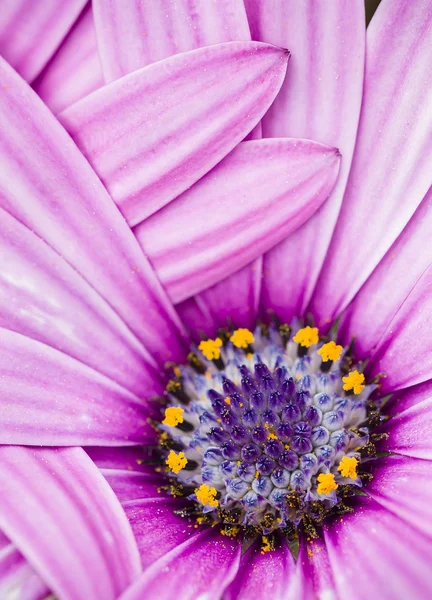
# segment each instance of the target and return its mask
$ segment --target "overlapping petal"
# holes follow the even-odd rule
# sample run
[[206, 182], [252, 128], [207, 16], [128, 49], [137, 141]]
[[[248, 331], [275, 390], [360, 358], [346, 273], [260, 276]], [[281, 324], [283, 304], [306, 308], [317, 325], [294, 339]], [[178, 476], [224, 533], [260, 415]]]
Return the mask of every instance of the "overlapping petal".
[[275, 0], [269, 8], [267, 0], [246, 0], [246, 5], [253, 38], [290, 48], [292, 57], [284, 84], [274, 103], [263, 119], [263, 137], [305, 137], [338, 147], [343, 157], [340, 176], [330, 199], [307, 223], [266, 255], [263, 268], [262, 303], [264, 309], [273, 308], [281, 318], [289, 321], [295, 315], [304, 314], [326, 253], [339, 211], [351, 163], [361, 103], [364, 63], [365, 36], [363, 3], [340, 0], [333, 2], [299, 2], [295, 0]]
[[[3, 132], [0, 144], [2, 171], [0, 182], [0, 205], [40, 237], [68, 262], [111, 305], [159, 363], [184, 356], [183, 340], [179, 320], [133, 236], [105, 189], [69, 137], [53, 116], [36, 95], [5, 62], [0, 62], [0, 71], [3, 87], [0, 97], [0, 126]], [[163, 333], [170, 331], [169, 340]]]
[[432, 6], [429, 0], [408, 3], [401, 0], [383, 0], [367, 30], [367, 55], [362, 109], [354, 158], [347, 189], [336, 229], [316, 291], [316, 299], [311, 308], [323, 321], [330, 320], [345, 308], [394, 242], [416, 210], [431, 185], [432, 151], [432, 114], [430, 110], [432, 99]]
[[54, 594], [65, 600], [87, 600], [115, 599], [137, 578], [140, 569], [138, 551], [129, 524], [114, 494], [85, 453], [80, 448], [48, 449], [35, 449], [1, 446], [0, 451], [0, 479], [2, 492], [0, 498], [0, 525], [7, 535], [34, 567]]
[[55, 0], [45, 0], [41, 2], [36, 2], [32, 0], [3, 0], [0, 13], [0, 54], [29, 82], [33, 81], [52, 56], [86, 4], [86, 0], [69, 0], [65, 2], [59, 2]]
[[380, 373], [384, 374], [381, 384], [381, 390], [383, 394], [403, 388], [412, 386], [432, 379], [432, 363], [430, 358], [432, 350], [432, 339], [430, 335], [430, 322], [432, 311], [432, 265], [430, 265], [421, 276], [392, 320], [381, 338], [368, 366], [368, 371], [372, 376]]
[[144, 2], [134, 1], [125, 3], [120, 0], [94, 0], [95, 18], [101, 61], [106, 81], [111, 81], [147, 65], [175, 54], [203, 46], [235, 40], [249, 40], [250, 36], [247, 18], [242, 0], [219, 0], [215, 3], [204, 0], [195, 0], [193, 6], [186, 0], [178, 0], [174, 2]]
[[54, 113], [58, 113], [100, 87], [104, 84], [98, 51], [91, 2], [85, 8], [53, 58], [34, 83], [33, 87], [47, 105]]
[[2, 401], [2, 415], [0, 433], [0, 444], [53, 445], [119, 445], [138, 444], [153, 440], [153, 432], [147, 422], [148, 409], [143, 401], [116, 383], [83, 364], [57, 350], [17, 333], [0, 328], [0, 363], [2, 367], [0, 386]]
[[174, 303], [178, 303], [241, 268], [274, 245], [303, 223], [329, 196], [338, 175], [340, 156], [337, 150], [308, 140], [253, 140], [242, 143], [213, 170], [175, 201], [142, 223], [135, 230], [138, 239]]
[[334, 574], [336, 597], [360, 600], [370, 597], [378, 597], [384, 600], [393, 600], [397, 598], [428, 598], [432, 594], [429, 570], [431, 539], [391, 512], [370, 499], [362, 498], [359, 502], [354, 513], [337, 520], [325, 530], [325, 539], [331, 567]]
[[282, 83], [288, 60], [288, 52], [279, 48], [253, 42], [233, 42], [199, 49], [171, 57], [133, 73], [99, 90], [63, 112], [60, 119], [99, 175], [130, 225], [135, 225], [162, 207], [189, 187], [223, 158], [256, 124], [272, 102]]
[[241, 545], [229, 538], [223, 537], [217, 529], [208, 529], [177, 546], [154, 563], [143, 574], [140, 579], [121, 596], [121, 600], [132, 600], [146, 598], [158, 598], [162, 600], [171, 600], [174, 596], [179, 600], [188, 600], [201, 597], [216, 600], [234, 578], [240, 562]]

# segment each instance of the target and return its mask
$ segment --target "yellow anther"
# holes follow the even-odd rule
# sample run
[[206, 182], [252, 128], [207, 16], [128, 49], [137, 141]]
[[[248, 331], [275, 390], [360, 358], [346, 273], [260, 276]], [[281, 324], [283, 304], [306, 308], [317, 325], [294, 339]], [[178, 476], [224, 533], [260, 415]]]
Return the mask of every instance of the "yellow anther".
[[208, 360], [219, 359], [221, 354], [220, 349], [222, 345], [222, 341], [219, 337], [214, 340], [210, 339], [201, 341], [198, 347], [202, 353]]
[[179, 407], [169, 407], [165, 409], [165, 417], [162, 423], [166, 425], [174, 427], [181, 423], [184, 421], [183, 416], [184, 410]]
[[324, 344], [317, 352], [321, 357], [323, 362], [331, 361], [335, 361], [339, 359], [344, 348], [340, 345], [338, 345], [333, 341], [329, 342]]
[[256, 480], [258, 477], [259, 479], [260, 474], [258, 470], [256, 470], [255, 475]]
[[171, 471], [176, 474], [177, 474], [186, 466], [188, 462], [184, 452], [179, 452], [178, 455], [175, 451], [171, 450], [166, 461], [166, 463]]
[[230, 338], [230, 340], [233, 344], [235, 346], [239, 348], [246, 348], [254, 342], [254, 337], [253, 333], [249, 330], [245, 328], [240, 328], [235, 331]]
[[272, 546], [268, 537], [266, 536], [262, 536], [262, 540], [261, 551], [262, 554], [269, 552], [272, 550]]
[[267, 437], [267, 439], [274, 439], [278, 440], [278, 436], [272, 432], [270, 432]]
[[250, 360], [253, 358], [253, 353], [249, 353], [251, 352], [247, 353], [247, 359]]
[[364, 381], [365, 383], [365, 377], [363, 373], [359, 373], [356, 369], [348, 374], [348, 376], [342, 378], [344, 384], [342, 388], [346, 391], [354, 390], [353, 391], [356, 395], [361, 393], [365, 386]]
[[338, 488], [338, 486], [335, 481], [333, 473], [322, 473], [317, 477], [318, 483], [317, 490], [318, 494], [322, 495], [326, 495], [330, 493]]
[[232, 404], [231, 403], [231, 399], [228, 397], [227, 396], [224, 400], [224, 402], [228, 405]]
[[318, 343], [319, 339], [319, 335], [318, 328], [307, 326], [307, 327], [300, 329], [296, 334], [293, 339], [293, 341], [299, 344], [304, 347], [308, 348], [313, 345]]
[[195, 493], [199, 502], [204, 505], [208, 505], [216, 508], [219, 504], [218, 500], [215, 497], [218, 491], [214, 487], [210, 487], [206, 484], [202, 484], [199, 488], [195, 489]]
[[357, 467], [359, 463], [357, 459], [353, 457], [344, 456], [340, 462], [337, 470], [340, 472], [343, 477], [347, 477], [354, 480], [357, 478]]
[[175, 366], [173, 370], [175, 375], [178, 377], [181, 377], [181, 371], [179, 367], [177, 366]]

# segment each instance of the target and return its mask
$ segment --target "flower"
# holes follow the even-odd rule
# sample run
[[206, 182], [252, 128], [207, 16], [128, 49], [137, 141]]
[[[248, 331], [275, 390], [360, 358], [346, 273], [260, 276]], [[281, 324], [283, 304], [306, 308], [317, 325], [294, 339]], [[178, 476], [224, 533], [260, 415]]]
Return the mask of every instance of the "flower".
[[[0, 435], [0, 525], [5, 556], [12, 556], [17, 570], [1, 573], [2, 595], [30, 586], [34, 598], [52, 592], [60, 598], [218, 597], [222, 592], [229, 597], [429, 597], [430, 515], [430, 313], [430, 178], [431, 2], [383, 1], [368, 30], [365, 73], [362, 3], [273, 3], [248, 0], [244, 3], [208, 3], [179, 22], [174, 7], [137, 4], [124, 13], [124, 4], [95, 2], [95, 20], [104, 79], [112, 82], [90, 95], [67, 68], [74, 90], [54, 83], [71, 63], [82, 36], [90, 46], [91, 14], [87, 9], [35, 85], [74, 141], [13, 71], [1, 62], [0, 120], [2, 127], [0, 188], [2, 247], [2, 337], [0, 349], [2, 416]], [[242, 442], [242, 477], [226, 478], [237, 508], [255, 516], [263, 504], [299, 512], [298, 548], [294, 519], [288, 519], [284, 532], [275, 519], [260, 519], [259, 541], [241, 544], [245, 530], [222, 505], [228, 494], [217, 453], [237, 453], [230, 435], [238, 413], [242, 417], [235, 434], [256, 437]], [[50, 48], [25, 75], [31, 81], [75, 17], [70, 13], [57, 36], [49, 37]], [[209, 430], [192, 408], [191, 397], [211, 386], [207, 394]], [[217, 342], [200, 355], [198, 336], [188, 358], [186, 329]], [[149, 44], [132, 24], [167, 22], [166, 27], [148, 27]], [[178, 55], [140, 70], [142, 65], [172, 54], [172, 39], [178, 39]], [[263, 138], [240, 142], [260, 120]], [[259, 307], [262, 320], [272, 308], [278, 320], [255, 327]], [[176, 473], [169, 479], [163, 476], [171, 452]], [[280, 94], [288, 54], [279, 47], [289, 47], [293, 58]], [[300, 507], [285, 502], [287, 489], [294, 489]], [[203, 447], [211, 437], [214, 449], [203, 465]], [[229, 42], [188, 53], [205, 42]], [[292, 401], [278, 404], [281, 385]], [[378, 451], [386, 454], [369, 465], [367, 460]], [[322, 434], [330, 443], [313, 446]], [[280, 48], [246, 41], [251, 37]], [[329, 327], [340, 314], [339, 329]], [[278, 471], [275, 458], [287, 465]], [[309, 511], [313, 499], [318, 516]]]

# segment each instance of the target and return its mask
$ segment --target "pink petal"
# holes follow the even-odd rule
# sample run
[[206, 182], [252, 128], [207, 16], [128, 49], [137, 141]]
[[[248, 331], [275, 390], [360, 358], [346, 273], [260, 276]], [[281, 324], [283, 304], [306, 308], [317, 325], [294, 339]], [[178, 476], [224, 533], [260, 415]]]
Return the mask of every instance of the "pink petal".
[[2, 0], [0, 15], [0, 53], [27, 81], [31, 81], [36, 77], [52, 56], [86, 4], [86, 0], [70, 0], [60, 3], [56, 0], [45, 0], [39, 2], [32, 0]]
[[424, 400], [417, 403], [395, 416], [383, 426], [383, 430], [389, 434], [389, 438], [381, 443], [381, 449], [410, 457], [432, 460], [432, 397], [431, 382], [428, 382], [429, 392], [429, 396]]
[[362, 110], [354, 160], [339, 220], [317, 289], [313, 310], [318, 311], [322, 320], [330, 319], [343, 310], [369, 276], [406, 225], [429, 189], [432, 164], [432, 114], [430, 107], [432, 100], [432, 4], [427, 0], [420, 0], [414, 3], [401, 0], [383, 0], [367, 31], [367, 58]]
[[288, 593], [295, 577], [296, 566], [288, 548], [284, 544], [277, 547], [274, 551], [263, 553], [259, 545], [252, 548], [242, 557], [237, 576], [226, 592], [225, 596], [227, 600], [248, 600], [252, 598], [256, 600], [282, 600], [289, 597]]
[[0, 326], [40, 341], [76, 359], [115, 381], [136, 395], [160, 394], [162, 390], [159, 373], [154, 360], [114, 311], [76, 271], [36, 235], [2, 209], [0, 209], [0, 253], [2, 257], [2, 268], [0, 272]]
[[253, 140], [242, 143], [211, 172], [174, 202], [141, 224], [135, 230], [138, 239], [173, 302], [177, 303], [199, 292], [241, 268], [274, 245], [303, 223], [329, 196], [338, 175], [340, 156], [337, 150], [306, 140]]
[[0, 526], [34, 567], [55, 595], [65, 600], [114, 600], [139, 575], [139, 558], [136, 544], [129, 525], [114, 494], [82, 449], [34, 449], [2, 446], [0, 450], [0, 482], [2, 493], [0, 497]]
[[99, 175], [130, 225], [135, 225], [165, 205], [189, 187], [225, 156], [254, 126], [269, 107], [280, 87], [286, 70], [288, 55], [286, 50], [252, 42], [233, 42], [204, 48], [174, 56], [135, 72], [96, 92], [62, 113], [61, 120]]
[[336, 2], [300, 2], [296, 0], [274, 0], [271, 5], [265, 0], [246, 0], [246, 5], [253, 38], [287, 47], [292, 53], [292, 58], [282, 90], [262, 121], [264, 137], [303, 137], [313, 139], [339, 148], [343, 156], [340, 175], [331, 197], [307, 223], [265, 256], [263, 270], [262, 307], [275, 310], [280, 317], [289, 321], [293, 315], [304, 314], [319, 274], [339, 212], [352, 157], [359, 116], [363, 83], [365, 38], [363, 2], [340, 0]]
[[0, 444], [53, 445], [119, 445], [138, 444], [153, 440], [154, 435], [146, 419], [148, 410], [143, 402], [125, 389], [85, 365], [46, 345], [5, 329], [0, 329], [0, 363], [2, 367], [2, 376], [0, 380], [0, 394], [2, 398], [2, 426], [0, 432]]
[[432, 264], [422, 275], [390, 323], [380, 341], [368, 367], [368, 372], [372, 375], [383, 373], [381, 390], [383, 394], [420, 383], [432, 379], [432, 363], [431, 359], [432, 347], [432, 338], [430, 334], [430, 326], [432, 310]]
[[367, 598], [379, 598], [383, 600], [394, 600], [398, 598], [430, 598], [432, 593], [432, 585], [430, 577], [430, 558], [432, 547], [432, 540], [413, 528], [406, 522], [382, 507], [372, 500], [362, 498], [354, 513], [338, 520], [324, 533], [338, 598], [348, 598], [352, 600], [363, 600]]
[[50, 592], [43, 581], [23, 556], [10, 541], [6, 536], [0, 533], [0, 597], [7, 599], [17, 598], [20, 600], [45, 600]]
[[145, 454], [142, 446], [136, 446], [132, 447], [86, 447], [85, 450], [95, 464], [102, 470], [112, 470], [144, 471], [150, 474], [154, 474], [154, 467], [144, 463]]
[[206, 306], [205, 302], [201, 301], [200, 295], [193, 298], [190, 298], [177, 305], [176, 308], [191, 338], [197, 343], [200, 339], [199, 331], [202, 331], [206, 336], [211, 337], [221, 324], [214, 320]]
[[240, 560], [241, 545], [231, 539], [222, 536], [218, 530], [208, 529], [176, 547], [161, 558], [143, 573], [142, 577], [122, 595], [121, 600], [131, 600], [147, 598], [158, 598], [158, 600], [187, 600], [202, 598], [214, 599], [220, 597], [225, 589], [236, 575]]
[[95, 0], [94, 4], [96, 25], [101, 61], [106, 81], [112, 81], [144, 66], [172, 55], [200, 47], [233, 40], [250, 40], [250, 35], [246, 15], [242, 0], [219, 0], [215, 3], [204, 0], [196, 0], [192, 5], [186, 0], [178, 0], [174, 3], [170, 2], [122, 2], [122, 0]]
[[[432, 262], [432, 248], [430, 242], [432, 238], [432, 189], [431, 189], [406, 227], [349, 306], [343, 325], [343, 331], [346, 342], [352, 335], [356, 336], [356, 356], [366, 356], [381, 338], [390, 322], [423, 273]], [[373, 318], [368, 317], [373, 314]]]
[[430, 484], [432, 473], [432, 465], [431, 461], [402, 456], [388, 456], [377, 461], [374, 471], [374, 478], [368, 485], [366, 491], [376, 502], [414, 527], [419, 531], [432, 538], [432, 509], [432, 488]]
[[5, 62], [0, 62], [0, 74], [3, 88], [0, 97], [0, 126], [3, 131], [0, 147], [2, 166], [0, 181], [0, 205], [45, 241], [90, 283], [121, 317], [159, 363], [183, 358], [184, 350], [178, 318], [131, 233], [103, 186], [61, 126], [36, 95]]
[[181, 499], [171, 498], [162, 495], [157, 498], [149, 498], [132, 500], [128, 502], [124, 502], [123, 506], [130, 523], [140, 552], [143, 568], [147, 568], [156, 561], [162, 558], [168, 553], [175, 549], [198, 534], [193, 521], [179, 516], [174, 511], [184, 509], [184, 503]]
[[101, 472], [113, 490], [116, 496], [122, 504], [133, 502], [138, 499], [152, 498], [154, 499], [161, 495], [160, 489], [161, 483], [161, 478], [156, 472], [150, 473], [145, 471], [141, 472], [116, 469], [101, 469]]
[[39, 76], [33, 86], [36, 91], [54, 113], [58, 113], [100, 87], [104, 84], [98, 51], [91, 4], [89, 3], [78, 19], [53, 58]]
[[424, 401], [432, 396], [432, 380], [429, 380], [420, 384], [407, 389], [400, 390], [394, 394], [392, 396], [389, 403], [389, 407], [386, 411], [387, 414], [395, 415], [407, 410], [415, 405]]

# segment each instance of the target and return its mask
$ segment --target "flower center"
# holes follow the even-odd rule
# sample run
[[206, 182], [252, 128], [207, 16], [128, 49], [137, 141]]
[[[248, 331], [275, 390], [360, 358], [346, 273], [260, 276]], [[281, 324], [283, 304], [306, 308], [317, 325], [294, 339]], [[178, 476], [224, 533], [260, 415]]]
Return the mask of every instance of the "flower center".
[[301, 526], [310, 536], [326, 516], [353, 510], [345, 504], [346, 498], [358, 493], [369, 474], [363, 467], [375, 452], [370, 433], [372, 418], [376, 426], [381, 420], [377, 406], [368, 400], [376, 385], [367, 385], [360, 366], [353, 366], [351, 346], [345, 348], [328, 338], [320, 338], [317, 328], [308, 326], [292, 331], [288, 325], [258, 326], [253, 333], [246, 329], [222, 330], [217, 338], [205, 340], [188, 356], [188, 366], [173, 366], [173, 378], [168, 382], [164, 418], [157, 426], [167, 473], [171, 480], [170, 492], [188, 497], [192, 502], [189, 514], [195, 514], [201, 523], [220, 524], [225, 535], [263, 536], [263, 550], [272, 549], [272, 536], [276, 531], [295, 532]]

